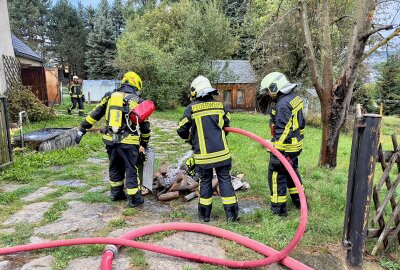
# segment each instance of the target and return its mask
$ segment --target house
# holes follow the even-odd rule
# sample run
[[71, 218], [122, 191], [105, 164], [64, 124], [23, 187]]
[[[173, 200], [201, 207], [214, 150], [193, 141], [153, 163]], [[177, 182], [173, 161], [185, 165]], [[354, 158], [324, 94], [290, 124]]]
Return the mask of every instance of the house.
[[245, 60], [215, 60], [211, 62], [211, 68], [215, 75], [211, 82], [214, 88], [218, 89], [220, 93], [218, 99], [228, 105], [231, 110], [242, 110], [251, 111], [256, 109], [257, 81], [256, 74], [249, 61]]

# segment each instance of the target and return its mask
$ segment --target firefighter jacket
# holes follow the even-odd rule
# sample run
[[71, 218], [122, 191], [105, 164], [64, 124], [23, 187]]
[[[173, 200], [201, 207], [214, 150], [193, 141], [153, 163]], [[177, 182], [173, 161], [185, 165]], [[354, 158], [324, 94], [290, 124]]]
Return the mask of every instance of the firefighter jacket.
[[[128, 146], [139, 146], [147, 147], [150, 137], [150, 122], [146, 120], [140, 124], [138, 128], [133, 124], [129, 122], [129, 128], [126, 124], [121, 133], [121, 140], [117, 143], [122, 144]], [[112, 92], [107, 92], [101, 101], [86, 118], [81, 124], [82, 128], [89, 129], [98, 121], [104, 116], [106, 116], [106, 122], [108, 122], [108, 116], [109, 106], [108, 102], [111, 96]], [[114, 90], [115, 91], [121, 92], [132, 97], [129, 101], [129, 108], [130, 110], [135, 107], [139, 104], [144, 101], [140, 96], [136, 88], [125, 84], [118, 89]], [[107, 126], [103, 135], [103, 142], [107, 145], [114, 145], [116, 142], [113, 139], [113, 135], [109, 130]]]
[[215, 101], [211, 96], [207, 96], [199, 100], [192, 102], [186, 109], [178, 125], [177, 134], [183, 139], [187, 140], [192, 146], [194, 153], [195, 164], [205, 169], [227, 165], [231, 163], [231, 155], [227, 144], [225, 131], [222, 129], [225, 127], [229, 127], [230, 117], [230, 113], [223, 103]]
[[300, 152], [303, 147], [305, 121], [303, 113], [303, 100], [292, 91], [286, 95], [278, 96], [275, 108], [272, 109], [271, 116], [270, 125], [273, 136], [271, 141], [275, 147], [280, 151], [290, 153]]
[[69, 87], [69, 93], [72, 98], [82, 98], [84, 96], [82, 88], [82, 85], [78, 82], [79, 83], [71, 82], [70, 86]]

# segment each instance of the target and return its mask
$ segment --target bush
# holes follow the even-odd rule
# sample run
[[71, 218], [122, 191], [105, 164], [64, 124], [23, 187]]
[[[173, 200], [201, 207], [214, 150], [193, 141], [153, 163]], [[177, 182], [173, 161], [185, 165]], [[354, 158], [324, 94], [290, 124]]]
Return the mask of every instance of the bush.
[[43, 104], [41, 102], [31, 91], [30, 88], [23, 85], [20, 83], [14, 85], [12, 89], [5, 92], [5, 96], [8, 104], [8, 110], [10, 119], [15, 122], [18, 121], [19, 115], [17, 114], [21, 111], [26, 111], [27, 114], [30, 121], [38, 121], [45, 120], [49, 119], [55, 115], [54, 111]]

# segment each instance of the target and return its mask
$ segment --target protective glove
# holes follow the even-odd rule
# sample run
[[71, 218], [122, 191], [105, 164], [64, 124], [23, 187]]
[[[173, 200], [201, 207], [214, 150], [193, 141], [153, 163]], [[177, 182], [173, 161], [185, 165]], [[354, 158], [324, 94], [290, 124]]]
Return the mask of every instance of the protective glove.
[[75, 143], [78, 144], [79, 144], [83, 136], [86, 132], [86, 130], [82, 128], [77, 132], [77, 136], [75, 138]]
[[85, 96], [82, 96], [82, 102], [85, 102], [86, 101]]
[[145, 153], [143, 152], [139, 152], [138, 161], [139, 164], [143, 164], [146, 163], [147, 159], [147, 157]]
[[193, 157], [192, 157], [188, 159], [187, 159], [185, 163], [188, 169], [188, 174], [193, 177], [193, 175], [194, 177], [196, 173], [195, 170], [195, 162]]

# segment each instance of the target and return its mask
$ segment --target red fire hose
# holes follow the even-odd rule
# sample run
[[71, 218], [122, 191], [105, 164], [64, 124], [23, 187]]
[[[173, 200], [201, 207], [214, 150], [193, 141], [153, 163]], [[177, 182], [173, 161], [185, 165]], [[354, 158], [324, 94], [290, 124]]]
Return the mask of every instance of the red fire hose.
[[[91, 244], [107, 244], [115, 246], [107, 246], [102, 259], [101, 270], [112, 270], [112, 262], [114, 257], [117, 253], [120, 246], [127, 246], [159, 253], [199, 262], [236, 268], [250, 268], [259, 267], [276, 262], [278, 262], [292, 269], [299, 270], [311, 270], [313, 269], [287, 256], [292, 251], [301, 239], [305, 231], [307, 220], [307, 206], [304, 192], [297, 176], [293, 169], [283, 155], [270, 144], [260, 137], [247, 131], [236, 128], [226, 128], [225, 131], [241, 134], [250, 138], [260, 143], [277, 156], [288, 171], [294, 182], [299, 194], [301, 207], [300, 214], [300, 224], [293, 239], [284, 249], [279, 252], [261, 243], [235, 233], [219, 228], [203, 224], [189, 223], [175, 223], [159, 224], [147, 226], [128, 233], [118, 238], [85, 238], [65, 240], [58, 240], [49, 242], [12, 247], [0, 248], [0, 255], [26, 251], [64, 246]], [[129, 240], [143, 236], [158, 232], [167, 231], [171, 230], [196, 232], [207, 234], [233, 241], [251, 249], [267, 257], [259, 260], [245, 261], [237, 261], [214, 258], [204, 256], [167, 248], [155, 245]]]

